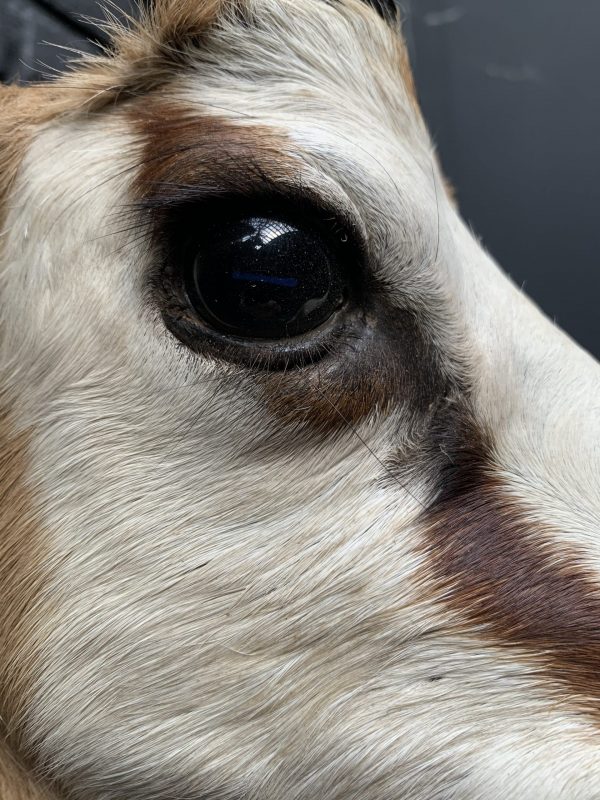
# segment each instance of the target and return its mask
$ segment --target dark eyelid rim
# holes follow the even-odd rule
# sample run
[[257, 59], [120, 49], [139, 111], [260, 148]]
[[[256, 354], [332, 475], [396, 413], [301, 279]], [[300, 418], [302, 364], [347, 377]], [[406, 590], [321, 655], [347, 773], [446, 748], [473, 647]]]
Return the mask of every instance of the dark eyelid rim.
[[194, 183], [155, 183], [153, 192], [134, 202], [129, 208], [147, 221], [150, 214], [155, 229], [160, 230], [161, 224], [178, 211], [196, 205], [210, 204], [212, 200], [227, 203], [238, 202], [249, 207], [252, 202], [262, 205], [281, 203], [285, 211], [296, 209], [322, 222], [331, 220], [334, 226], [348, 233], [363, 263], [367, 261], [369, 249], [363, 227], [355, 214], [349, 208], [332, 197], [326, 198], [322, 192], [299, 181], [292, 182], [275, 179], [261, 172], [259, 180], [238, 182], [235, 178], [218, 182]]

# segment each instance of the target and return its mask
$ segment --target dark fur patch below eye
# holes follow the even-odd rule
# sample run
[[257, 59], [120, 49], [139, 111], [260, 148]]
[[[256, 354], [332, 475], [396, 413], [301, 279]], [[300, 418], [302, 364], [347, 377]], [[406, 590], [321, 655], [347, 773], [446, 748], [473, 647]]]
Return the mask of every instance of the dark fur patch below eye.
[[256, 382], [262, 388], [263, 400], [271, 417], [286, 425], [301, 426], [304, 436], [307, 428], [323, 436], [345, 432], [351, 434], [353, 427], [370, 418], [399, 412], [411, 432], [424, 425], [441, 398], [452, 392], [448, 378], [441, 372], [425, 330], [426, 326], [416, 312], [391, 307], [383, 295], [375, 295], [365, 310], [362, 322], [346, 335], [332, 354], [315, 368], [256, 377]]

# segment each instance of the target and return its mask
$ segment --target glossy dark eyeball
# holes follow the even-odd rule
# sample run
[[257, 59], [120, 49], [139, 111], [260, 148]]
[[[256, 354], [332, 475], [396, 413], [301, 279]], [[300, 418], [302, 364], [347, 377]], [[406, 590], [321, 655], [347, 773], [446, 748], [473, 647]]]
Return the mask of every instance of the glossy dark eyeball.
[[197, 314], [212, 328], [222, 333], [246, 339], [283, 339], [304, 334], [322, 325], [343, 305], [345, 298], [345, 281], [335, 248], [318, 225], [313, 226], [308, 222], [293, 222], [267, 214], [238, 214], [213, 215], [209, 220], [198, 220], [199, 235], [195, 235], [193, 246], [186, 256], [186, 292]]

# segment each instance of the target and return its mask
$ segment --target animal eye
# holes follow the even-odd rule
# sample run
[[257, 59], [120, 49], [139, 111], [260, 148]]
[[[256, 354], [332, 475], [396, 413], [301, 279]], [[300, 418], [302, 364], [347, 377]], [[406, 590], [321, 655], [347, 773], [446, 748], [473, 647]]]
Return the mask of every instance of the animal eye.
[[[189, 241], [184, 256], [184, 276], [186, 292], [193, 309], [206, 325], [220, 333], [245, 339], [264, 339], [279, 340], [302, 335], [325, 324], [344, 303], [346, 296], [346, 280], [335, 245], [318, 224], [312, 225], [310, 221], [287, 219], [269, 211], [254, 213], [235, 211], [210, 215], [208, 219], [200, 217], [194, 225], [196, 231]], [[344, 242], [344, 233], [338, 235], [338, 242]]]

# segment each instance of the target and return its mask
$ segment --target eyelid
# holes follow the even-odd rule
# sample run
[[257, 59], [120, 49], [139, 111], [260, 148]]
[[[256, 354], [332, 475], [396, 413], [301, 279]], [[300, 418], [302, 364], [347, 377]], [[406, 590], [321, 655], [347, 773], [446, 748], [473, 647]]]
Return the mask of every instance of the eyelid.
[[276, 180], [263, 174], [250, 190], [246, 184], [241, 191], [234, 180], [217, 185], [190, 183], [191, 184], [162, 183], [155, 186], [156, 191], [136, 201], [132, 209], [145, 215], [149, 213], [158, 218], [189, 206], [214, 201], [249, 203], [254, 202], [280, 204], [288, 209], [296, 207], [312, 211], [320, 220], [336, 222], [340, 229], [348, 231], [361, 253], [366, 254], [368, 247], [366, 227], [355, 205], [337, 182], [330, 180], [323, 182], [305, 181], [305, 175], [293, 182]]

